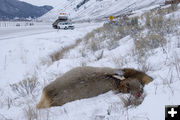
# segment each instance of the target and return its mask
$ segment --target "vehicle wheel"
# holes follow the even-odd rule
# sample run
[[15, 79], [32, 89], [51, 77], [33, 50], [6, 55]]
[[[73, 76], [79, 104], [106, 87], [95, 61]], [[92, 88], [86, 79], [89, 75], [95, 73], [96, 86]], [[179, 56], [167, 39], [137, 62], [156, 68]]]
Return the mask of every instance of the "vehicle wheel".
[[64, 29], [67, 30], [69, 28], [65, 27]]

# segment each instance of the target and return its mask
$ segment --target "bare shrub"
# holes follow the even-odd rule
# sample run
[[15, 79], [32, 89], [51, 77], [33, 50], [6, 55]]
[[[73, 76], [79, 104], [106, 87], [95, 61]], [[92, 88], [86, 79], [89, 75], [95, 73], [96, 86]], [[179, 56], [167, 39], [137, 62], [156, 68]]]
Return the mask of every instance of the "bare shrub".
[[120, 68], [127, 64], [127, 59], [126, 61], [125, 57], [121, 56], [118, 57], [112, 56], [112, 60], [115, 65], [115, 66]]
[[174, 90], [172, 86], [171, 85], [174, 81], [174, 76], [170, 69], [169, 68], [170, 77], [169, 78], [165, 78], [161, 76], [160, 77], [162, 81], [163, 86], [165, 86], [170, 89], [170, 90], [173, 96], [174, 94]]
[[34, 74], [33, 76], [25, 78], [25, 79], [17, 83], [13, 84], [10, 85], [11, 88], [13, 92], [14, 92], [19, 96], [24, 97], [28, 95], [33, 95], [33, 93], [37, 91], [37, 87], [39, 84], [39, 83], [36, 76]]
[[138, 69], [146, 73], [146, 72], [151, 71], [153, 70], [153, 66], [149, 63], [147, 63], [146, 58], [146, 56], [143, 60], [141, 57], [138, 61]]
[[91, 40], [90, 45], [89, 43], [89, 48], [94, 52], [98, 51], [100, 48], [100, 46], [99, 41], [95, 40]]
[[97, 61], [103, 58], [104, 52], [104, 50], [102, 50], [100, 54], [97, 56], [96, 57], [96, 61]]

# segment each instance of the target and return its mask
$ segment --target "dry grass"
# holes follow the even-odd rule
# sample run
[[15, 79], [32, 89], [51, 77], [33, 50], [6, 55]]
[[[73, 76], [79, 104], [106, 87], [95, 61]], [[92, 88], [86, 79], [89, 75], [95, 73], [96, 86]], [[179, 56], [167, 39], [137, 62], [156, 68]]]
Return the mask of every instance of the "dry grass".
[[93, 30], [92, 32], [87, 33], [85, 37], [83, 38], [88, 41], [89, 40], [95, 37], [96, 31], [97, 30]]
[[178, 23], [179, 25], [179, 20], [175, 19], [167, 18], [163, 16], [169, 13], [173, 12], [172, 7], [167, 7], [169, 8], [160, 8], [162, 9], [157, 8], [150, 11], [141, 16], [141, 19], [144, 19], [144, 17], [146, 21], [145, 24], [145, 28], [146, 26], [149, 30], [150, 31], [164, 36], [165, 35], [170, 34], [168, 33], [172, 33], [174, 32], [174, 28]]
[[25, 116], [27, 119], [28, 120], [37, 120], [38, 118], [38, 113], [36, 109], [30, 106], [28, 106], [28, 107], [23, 109]]
[[147, 34], [146, 36], [144, 36], [140, 34], [139, 35], [134, 37], [135, 46], [135, 50], [137, 51], [139, 56], [145, 56], [145, 54], [154, 49], [160, 47], [164, 47], [166, 45], [167, 41], [162, 35], [151, 33]]
[[82, 40], [83, 39], [79, 39], [75, 42], [76, 43], [69, 46], [65, 47], [58, 51], [57, 51], [50, 55], [51, 61], [54, 62], [59, 60], [63, 58], [65, 53], [69, 52], [69, 51], [77, 46]]
[[26, 120], [49, 120], [51, 116], [50, 117], [50, 113], [49, 109], [37, 110], [34, 105], [30, 104], [32, 103], [27, 103], [27, 105], [22, 109], [24, 113], [24, 116]]
[[153, 70], [153, 66], [145, 61], [146, 62], [138, 62], [138, 69], [146, 73], [146, 72], [151, 71]]
[[163, 17], [167, 14], [171, 12], [168, 12], [173, 9], [170, 6], [169, 8], [161, 9], [157, 8], [150, 11], [141, 16], [141, 19], [145, 19], [145, 24], [143, 25], [146, 30], [146, 32], [141, 32], [137, 34], [137, 33], [131, 36], [134, 40], [135, 47], [132, 51], [134, 58], [138, 65], [138, 69], [139, 69], [145, 72], [150, 71], [151, 71], [153, 67], [148, 63], [147, 62], [148, 57], [153, 54], [154, 54], [156, 48], [162, 48], [163, 52], [163, 53], [167, 53], [166, 46], [168, 42], [168, 40], [164, 37], [167, 36], [169, 34], [176, 32], [177, 34], [177, 25], [179, 25], [180, 24], [179, 20], [175, 19], [172, 18], [174, 17], [169, 18]]
[[91, 40], [91, 42], [89, 44], [89, 48], [94, 52], [99, 50], [100, 48], [100, 42], [97, 40]]
[[122, 103], [120, 102], [114, 102], [116, 103], [111, 103], [107, 110], [107, 115], [111, 115], [113, 112], [118, 113], [124, 112], [123, 113], [125, 112], [124, 109], [122, 111]]
[[80, 49], [79, 52], [80, 53], [82, 57], [87, 57], [89, 55], [86, 53], [86, 49], [84, 45], [83, 48]]
[[180, 58], [177, 53], [174, 53], [173, 58], [172, 64], [176, 71], [178, 77], [180, 80]]
[[139, 26], [138, 21], [139, 18], [137, 17], [133, 17], [135, 18], [129, 18], [128, 20], [124, 19], [119, 19], [119, 20], [104, 24], [103, 27], [98, 28], [87, 34], [83, 39], [84, 42], [86, 46], [86, 49], [90, 49], [91, 51], [95, 52], [99, 50], [107, 48], [109, 50], [111, 50], [117, 48], [119, 45], [119, 40], [124, 37], [128, 35], [133, 35], [142, 30], [143, 29]]
[[10, 109], [13, 103], [13, 100], [9, 97], [7, 97], [6, 102], [7, 100], [7, 105], [8, 109]]
[[174, 90], [172, 86], [171, 85], [174, 81], [173, 82], [174, 78], [174, 75], [172, 73], [171, 71], [170, 76], [169, 78], [165, 78], [161, 76], [160, 77], [162, 81], [163, 86], [164, 86], [168, 88], [169, 88], [170, 92], [171, 90], [172, 95], [174, 95]]

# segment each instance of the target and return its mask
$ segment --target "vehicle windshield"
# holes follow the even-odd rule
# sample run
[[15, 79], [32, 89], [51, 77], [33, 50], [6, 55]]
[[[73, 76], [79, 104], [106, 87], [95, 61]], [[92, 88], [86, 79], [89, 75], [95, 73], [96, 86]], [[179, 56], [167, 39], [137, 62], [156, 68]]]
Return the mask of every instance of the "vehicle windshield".
[[64, 23], [58, 23], [61, 25], [71, 25], [73, 23], [69, 23], [68, 22]]

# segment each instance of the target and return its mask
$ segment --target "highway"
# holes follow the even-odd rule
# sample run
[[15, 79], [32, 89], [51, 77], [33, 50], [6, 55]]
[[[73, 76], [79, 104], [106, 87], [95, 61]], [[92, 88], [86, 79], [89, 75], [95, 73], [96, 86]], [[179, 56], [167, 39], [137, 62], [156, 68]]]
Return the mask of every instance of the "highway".
[[39, 25], [37, 26], [25, 26], [9, 27], [1, 27], [0, 30], [0, 40], [6, 40], [10, 39], [15, 38], [23, 37], [32, 35], [41, 34], [52, 32], [55, 30], [49, 25]]

